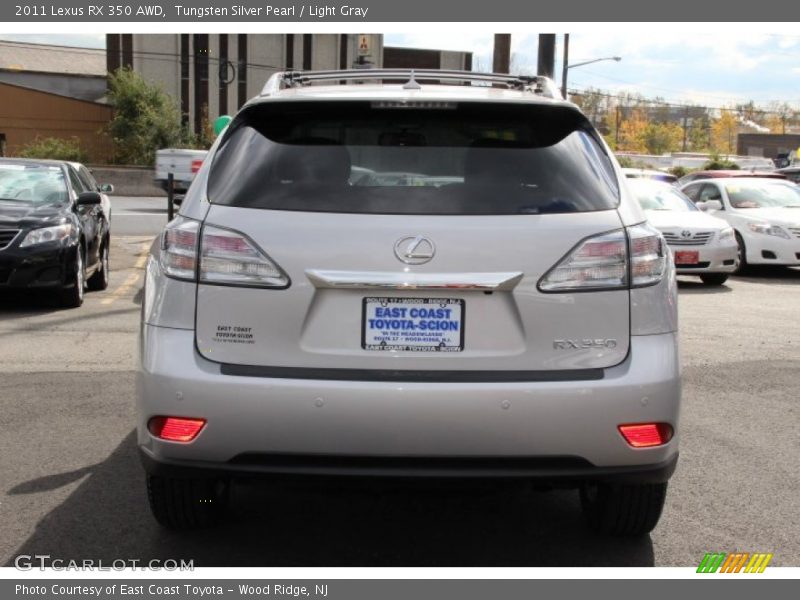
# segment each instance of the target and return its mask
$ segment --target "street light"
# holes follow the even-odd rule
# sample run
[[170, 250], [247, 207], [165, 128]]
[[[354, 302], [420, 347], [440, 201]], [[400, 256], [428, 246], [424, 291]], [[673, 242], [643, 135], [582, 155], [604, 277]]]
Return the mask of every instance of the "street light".
[[567, 100], [567, 82], [568, 70], [574, 68], [603, 61], [611, 61], [620, 62], [623, 58], [619, 56], [602, 57], [573, 64], [568, 64], [569, 34], [564, 34], [564, 51], [562, 71], [562, 96]]

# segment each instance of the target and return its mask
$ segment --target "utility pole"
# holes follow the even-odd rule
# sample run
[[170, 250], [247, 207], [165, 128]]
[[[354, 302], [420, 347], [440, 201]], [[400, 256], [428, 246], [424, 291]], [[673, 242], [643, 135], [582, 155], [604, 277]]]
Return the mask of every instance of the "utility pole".
[[547, 77], [552, 79], [554, 75], [555, 65], [555, 34], [539, 34], [537, 75]]
[[563, 99], [568, 99], [567, 85], [569, 53], [569, 34], [565, 33], [563, 36], [564, 47], [563, 48], [562, 71], [562, 84], [561, 88]]
[[510, 67], [511, 41], [511, 34], [494, 34], [493, 66], [492, 71], [496, 73], [509, 73]]
[[687, 138], [688, 116], [688, 106], [684, 106], [683, 127], [683, 134], [682, 151], [686, 153], [687, 147]]

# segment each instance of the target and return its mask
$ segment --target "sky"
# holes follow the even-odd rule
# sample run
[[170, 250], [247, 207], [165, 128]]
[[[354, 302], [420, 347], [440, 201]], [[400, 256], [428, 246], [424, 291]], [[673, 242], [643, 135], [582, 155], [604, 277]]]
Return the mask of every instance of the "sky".
[[[622, 61], [605, 61], [569, 70], [568, 88], [598, 88], [614, 93], [625, 91], [639, 93], [649, 98], [658, 96], [677, 103], [692, 102], [722, 107], [752, 99], [757, 103], [786, 102], [800, 106], [800, 35], [746, 34], [722, 31], [710, 23], [706, 32], [696, 30], [681, 32], [667, 23], [661, 30], [629, 31], [616, 35], [597, 33], [570, 33], [568, 65], [603, 57], [620, 56]], [[416, 47], [473, 51], [481, 64], [491, 69], [493, 35], [464, 32], [449, 38], [435, 33], [409, 34], [386, 34], [384, 44]], [[536, 74], [538, 33], [512, 35], [512, 61], [523, 74]], [[556, 53], [556, 80], [560, 84], [563, 47], [562, 36], [558, 34]]]
[[[569, 70], [569, 87], [581, 89], [592, 87], [615, 93], [624, 91], [638, 93], [649, 98], [659, 97], [677, 103], [690, 102], [719, 107], [752, 100], [761, 104], [777, 101], [800, 106], [800, 35], [773, 34], [740, 30], [723, 30], [710, 22], [705, 31], [696, 27], [689, 30], [665, 23], [663, 27], [607, 32], [599, 24], [596, 32], [581, 31], [570, 35], [570, 63], [620, 55], [621, 61], [605, 61]], [[491, 70], [493, 34], [467, 30], [449, 34], [437, 29], [421, 29], [413, 34], [385, 33], [385, 45], [469, 51], [475, 53], [473, 64]], [[539, 32], [512, 34], [512, 65], [522, 74], [535, 74]], [[16, 35], [2, 34], [0, 38], [35, 42], [103, 48], [106, 40], [103, 34], [72, 35], [60, 34], [36, 35]], [[562, 35], [557, 35], [556, 78], [560, 84], [562, 54]]]

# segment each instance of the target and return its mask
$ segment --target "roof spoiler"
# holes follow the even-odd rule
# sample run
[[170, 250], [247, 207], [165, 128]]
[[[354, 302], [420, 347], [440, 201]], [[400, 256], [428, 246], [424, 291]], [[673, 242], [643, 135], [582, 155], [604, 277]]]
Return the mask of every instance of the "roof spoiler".
[[421, 89], [420, 81], [476, 84], [504, 86], [508, 89], [530, 92], [545, 97], [556, 99], [562, 99], [560, 92], [552, 80], [542, 76], [528, 76], [453, 70], [415, 69], [355, 69], [351, 70], [307, 71], [286, 71], [273, 74], [262, 89], [261, 96], [270, 96], [281, 90], [309, 85], [315, 82], [343, 82], [363, 80], [384, 81], [405, 80], [404, 89]]

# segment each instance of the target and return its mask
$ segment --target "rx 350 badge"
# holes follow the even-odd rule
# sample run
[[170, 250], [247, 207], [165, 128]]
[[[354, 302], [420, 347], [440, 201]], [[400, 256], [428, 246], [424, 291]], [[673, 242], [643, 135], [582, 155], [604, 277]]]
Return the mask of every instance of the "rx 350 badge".
[[554, 349], [559, 350], [602, 349], [614, 349], [617, 345], [617, 339], [555, 339], [553, 342]]

